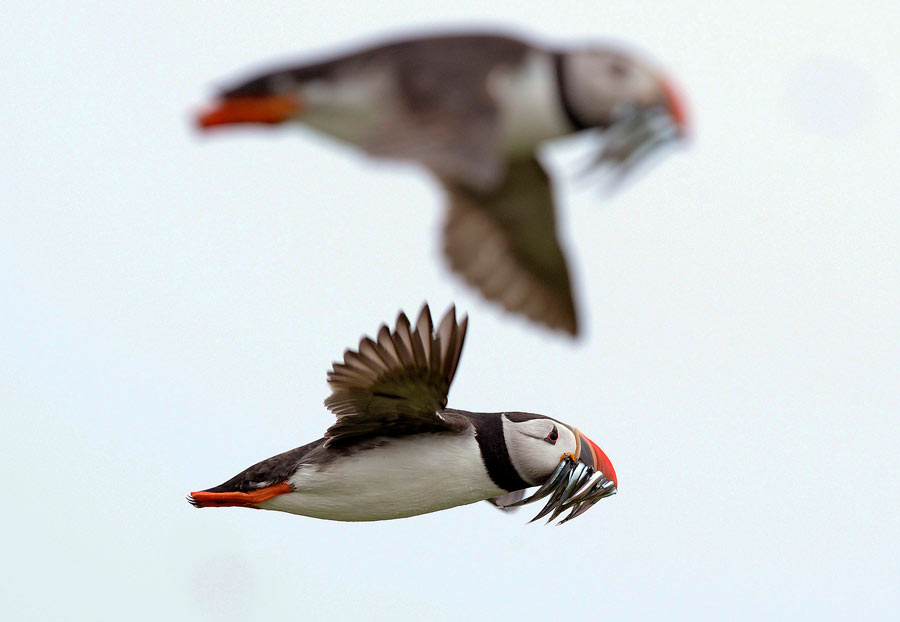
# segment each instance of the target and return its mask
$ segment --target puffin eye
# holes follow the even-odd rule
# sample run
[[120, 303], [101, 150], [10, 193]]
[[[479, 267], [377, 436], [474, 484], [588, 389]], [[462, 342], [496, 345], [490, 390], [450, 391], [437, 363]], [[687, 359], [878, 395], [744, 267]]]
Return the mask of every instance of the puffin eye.
[[546, 436], [544, 440], [549, 443], [555, 445], [558, 439], [558, 431], [556, 426], [554, 425], [550, 433]]
[[629, 72], [627, 65], [618, 61], [612, 61], [608, 66], [608, 71], [612, 77], [618, 79], [622, 79], [628, 76]]

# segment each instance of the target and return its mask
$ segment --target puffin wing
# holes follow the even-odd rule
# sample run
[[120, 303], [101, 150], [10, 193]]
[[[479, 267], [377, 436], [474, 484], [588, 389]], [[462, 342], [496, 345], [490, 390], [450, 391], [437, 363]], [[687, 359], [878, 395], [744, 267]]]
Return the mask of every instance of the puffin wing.
[[452, 269], [459, 273], [472, 285], [478, 288], [487, 299], [498, 302], [509, 311], [521, 313], [534, 321], [573, 335], [577, 334], [577, 321], [568, 266], [557, 237], [552, 191], [548, 175], [536, 158], [510, 162], [507, 176], [497, 191], [486, 194], [476, 192], [467, 187], [444, 180], [444, 185], [451, 201], [444, 229], [444, 250]]
[[413, 328], [404, 313], [400, 313], [393, 331], [383, 324], [375, 340], [364, 336], [356, 351], [346, 350], [342, 363], [335, 363], [327, 377], [332, 393], [325, 401], [325, 406], [337, 416], [337, 420], [325, 433], [326, 447], [344, 444], [362, 437], [381, 436], [398, 436], [428, 432], [455, 430], [461, 425], [456, 419], [440, 412], [446, 405], [448, 392], [457, 367], [466, 334], [467, 318], [457, 323], [454, 306], [448, 310], [435, 331], [428, 306], [424, 305]]

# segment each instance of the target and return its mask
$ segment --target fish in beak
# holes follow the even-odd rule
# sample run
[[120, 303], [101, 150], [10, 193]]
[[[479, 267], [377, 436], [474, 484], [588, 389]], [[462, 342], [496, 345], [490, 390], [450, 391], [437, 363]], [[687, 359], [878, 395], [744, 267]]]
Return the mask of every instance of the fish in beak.
[[657, 93], [652, 100], [640, 105], [633, 103], [623, 105], [614, 112], [612, 123], [602, 131], [595, 153], [581, 172], [582, 176], [606, 169], [611, 172], [611, 188], [625, 179], [643, 162], [662, 148], [685, 139], [689, 136], [689, 124], [686, 106], [676, 87], [664, 78], [658, 78]]
[[574, 454], [563, 454], [557, 467], [546, 481], [530, 496], [506, 507], [516, 507], [534, 502], [549, 496], [543, 508], [530, 522], [533, 522], [549, 514], [548, 523], [556, 519], [562, 512], [569, 510], [569, 514], [557, 524], [562, 524], [584, 513], [600, 500], [617, 493], [617, 479], [614, 468], [606, 455], [597, 445], [575, 428], [576, 449]]
[[574, 431], [576, 438], [576, 453], [574, 458], [588, 466], [596, 472], [599, 471], [617, 487], [617, 479], [615, 471], [609, 459], [603, 451], [591, 440], [582, 433], [576, 428]]

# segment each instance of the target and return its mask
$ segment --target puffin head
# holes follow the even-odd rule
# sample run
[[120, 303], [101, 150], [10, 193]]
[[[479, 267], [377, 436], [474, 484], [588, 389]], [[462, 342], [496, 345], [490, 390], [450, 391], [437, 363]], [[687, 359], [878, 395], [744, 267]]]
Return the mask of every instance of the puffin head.
[[573, 459], [603, 473], [606, 478], [616, 483], [616, 475], [611, 463], [603, 451], [592, 441], [578, 430], [546, 416], [527, 413], [504, 413], [502, 417], [504, 436], [512, 465], [523, 479], [530, 484], [535, 486], [543, 484], [566, 455]]
[[685, 135], [687, 128], [686, 110], [682, 100], [674, 86], [656, 70], [639, 59], [615, 50], [594, 47], [566, 52], [560, 72], [565, 97], [572, 109], [572, 114], [586, 127], [606, 128], [637, 112], [646, 113], [651, 111], [666, 114], [678, 136]]
[[616, 492], [617, 480], [615, 471], [608, 457], [595, 443], [577, 429], [546, 416], [526, 413], [505, 413], [501, 416], [504, 438], [512, 465], [524, 481], [539, 488], [532, 496], [512, 505], [523, 505], [550, 495], [550, 500], [534, 520], [552, 512], [551, 521], [564, 510], [573, 509], [563, 522], [581, 514], [599, 500]]

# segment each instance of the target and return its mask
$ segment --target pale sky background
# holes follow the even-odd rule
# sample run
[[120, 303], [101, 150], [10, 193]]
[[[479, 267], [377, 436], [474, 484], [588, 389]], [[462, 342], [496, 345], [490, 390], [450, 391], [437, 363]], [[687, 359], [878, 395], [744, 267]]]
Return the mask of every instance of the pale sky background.
[[[0, 238], [0, 378], [3, 561], [0, 567], [0, 618], [11, 620], [391, 620], [896, 619], [900, 604], [900, 85], [898, 3], [753, 2], [459, 2], [448, 3], [346, 2], [219, 3], [11, 3], [4, 7]], [[307, 58], [357, 42], [460, 25], [494, 26], [551, 42], [615, 39], [647, 52], [683, 86], [695, 121], [694, 139], [609, 198], [565, 175], [569, 148], [550, 149], [551, 165], [561, 173], [561, 230], [571, 255], [586, 335], [576, 343], [501, 313], [448, 274], [438, 251], [443, 202], [432, 179], [414, 166], [374, 162], [310, 132], [244, 130], [199, 137], [189, 120], [219, 85], [275, 59]], [[469, 339], [450, 399], [451, 406], [486, 411], [519, 409], [545, 413], [580, 427], [608, 453], [618, 472], [621, 492], [563, 528], [526, 525], [532, 511], [505, 516], [483, 503], [400, 521], [348, 524], [243, 509], [194, 510], [184, 493], [217, 484], [260, 459], [318, 438], [333, 418], [323, 406], [326, 368], [362, 335], [427, 299], [438, 314], [452, 302], [470, 315]]]

